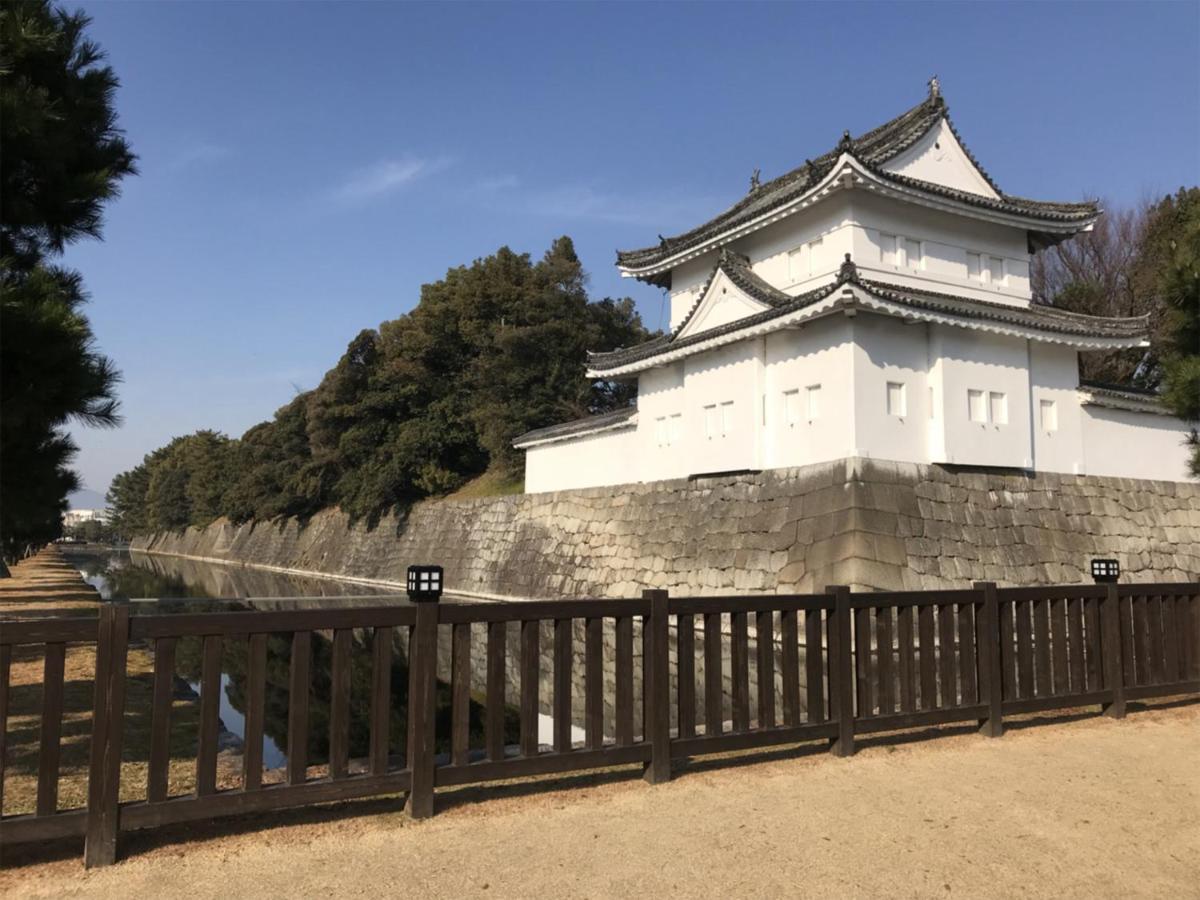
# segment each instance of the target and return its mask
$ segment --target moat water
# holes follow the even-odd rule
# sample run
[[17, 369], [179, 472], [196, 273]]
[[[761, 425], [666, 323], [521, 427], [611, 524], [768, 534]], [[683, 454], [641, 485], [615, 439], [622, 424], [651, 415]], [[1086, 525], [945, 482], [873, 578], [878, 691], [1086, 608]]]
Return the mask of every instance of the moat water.
[[[133, 615], [165, 612], [336, 607], [389, 604], [408, 605], [408, 599], [394, 590], [325, 578], [309, 578], [253, 568], [93, 547], [63, 547], [68, 558], [105, 599], [131, 601]], [[263, 748], [264, 766], [269, 769], [286, 765], [291, 635], [270, 634], [267, 643], [267, 678]], [[248, 648], [246, 640], [223, 640], [219, 707], [222, 726], [221, 746], [236, 752], [243, 748]], [[309, 702], [308, 764], [320, 765], [328, 760], [332, 647], [331, 633], [314, 632], [312, 642], [312, 679]], [[370, 691], [373, 657], [367, 634], [358, 629], [352, 642], [351, 667], [350, 738], [351, 758], [363, 758], [369, 753]], [[392, 702], [389, 748], [392, 754], [405, 754], [407, 675], [407, 629], [394, 629], [392, 663]], [[180, 638], [175, 651], [176, 699], [195, 702], [200, 695], [201, 638]], [[505, 689], [511, 700], [506, 715], [506, 738], [515, 744], [519, 727], [515, 701], [520, 686], [514, 670]], [[438, 694], [439, 739], [439, 750], [448, 749], [449, 685], [440, 680]], [[483, 742], [483, 706], [472, 698], [471, 715], [472, 747]], [[549, 742], [554, 719], [539, 714], [539, 740]], [[180, 714], [180, 727], [188, 730], [188, 740], [194, 740], [195, 714]], [[549, 683], [548, 679], [542, 690], [548, 697]]]

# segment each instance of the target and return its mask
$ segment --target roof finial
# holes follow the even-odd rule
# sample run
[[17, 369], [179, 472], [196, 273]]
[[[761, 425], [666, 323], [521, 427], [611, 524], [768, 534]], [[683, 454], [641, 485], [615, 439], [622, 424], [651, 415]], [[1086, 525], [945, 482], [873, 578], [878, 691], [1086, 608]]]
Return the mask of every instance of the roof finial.
[[852, 261], [851, 254], [847, 252], [844, 257], [844, 260], [839, 269], [838, 276], [839, 283], [849, 281], [856, 282], [858, 278], [858, 274], [856, 266]]
[[750, 193], [757, 191], [761, 185], [761, 170], [757, 166], [753, 171], [750, 180]]
[[938, 77], [935, 73], [928, 82], [929, 90], [930, 99], [936, 99], [940, 97], [940, 85]]
[[852, 150], [853, 146], [853, 142], [849, 130], [844, 130], [844, 131], [837, 148], [838, 152], [848, 152]]
[[660, 246], [665, 248], [668, 244], [668, 240], [660, 233], [657, 235], [660, 243]]

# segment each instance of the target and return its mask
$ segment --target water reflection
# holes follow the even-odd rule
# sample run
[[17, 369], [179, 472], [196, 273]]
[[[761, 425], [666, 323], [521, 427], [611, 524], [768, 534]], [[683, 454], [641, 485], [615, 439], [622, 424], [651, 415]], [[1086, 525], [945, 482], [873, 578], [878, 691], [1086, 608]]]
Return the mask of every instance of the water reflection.
[[395, 590], [337, 580], [306, 577], [260, 569], [125, 551], [88, 548], [72, 548], [64, 551], [68, 558], [82, 573], [86, 581], [96, 587], [104, 599], [284, 597], [339, 597], [353, 595], [396, 594]]
[[[209, 601], [203, 609], [268, 609], [408, 603], [393, 592], [353, 583], [156, 555], [74, 548], [68, 556], [105, 599], [159, 598], [157, 604], [134, 603], [133, 614], [197, 611], [196, 604], [175, 602], [183, 598]], [[263, 757], [267, 769], [286, 765], [292, 635], [274, 633], [267, 638]], [[247, 707], [248, 640], [235, 638], [222, 641], [220, 709], [222, 749], [241, 751], [244, 738], [244, 720]], [[317, 631], [313, 634], [307, 753], [311, 766], [328, 762], [331, 704], [332, 634]], [[350, 661], [350, 758], [365, 758], [369, 752], [373, 655], [369, 630], [354, 631]], [[407, 628], [392, 629], [391, 711], [388, 744], [391, 754], [404, 757], [407, 722]], [[191, 637], [178, 640], [175, 653], [176, 696], [198, 702], [202, 660], [202, 638]], [[447, 679], [439, 679], [437, 693], [438, 751], [449, 751], [450, 689]], [[484, 708], [474, 698], [469, 712], [473, 746], [483, 745]], [[517, 742], [520, 721], [515, 706], [506, 711], [506, 741]], [[313, 598], [311, 602], [272, 599], [281, 598]]]

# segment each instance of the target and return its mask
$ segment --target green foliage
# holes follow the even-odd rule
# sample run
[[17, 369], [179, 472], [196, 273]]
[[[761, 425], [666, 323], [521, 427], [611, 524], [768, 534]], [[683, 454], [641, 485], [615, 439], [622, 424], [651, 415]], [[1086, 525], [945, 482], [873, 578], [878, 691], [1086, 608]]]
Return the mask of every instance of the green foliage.
[[520, 480], [522, 459], [511, 447], [513, 438], [531, 429], [629, 404], [635, 395], [633, 386], [586, 379], [586, 349], [635, 344], [648, 338], [631, 300], [588, 302], [586, 277], [569, 238], [563, 237], [537, 262], [503, 247], [495, 255], [450, 270], [442, 281], [423, 286], [418, 304], [409, 314], [359, 333], [318, 385], [233, 442], [207, 431], [178, 440], [148, 456], [142, 465], [115, 478], [108, 498], [125, 534], [203, 526], [222, 514], [237, 522], [292, 516], [306, 517], [332, 505], [373, 524], [384, 514], [427, 496], [452, 492], [487, 471], [499, 484]]
[[0, 7], [0, 146], [0, 392], [0, 449], [4, 463], [0, 478], [0, 549], [10, 558], [27, 545], [48, 541], [60, 534], [66, 494], [79, 484], [69, 465], [76, 449], [61, 429], [70, 420], [99, 427], [118, 424], [115, 390], [119, 377], [112, 363], [96, 351], [90, 325], [81, 310], [86, 297], [79, 274], [54, 266], [50, 260], [79, 238], [100, 237], [102, 205], [116, 195], [120, 179], [135, 172], [133, 156], [116, 125], [113, 99], [118, 81], [96, 45], [83, 36], [89, 20], [83, 13], [64, 13], [45, 2], [4, 2]]
[[[1160, 265], [1158, 269], [1157, 292], [1167, 306], [1167, 324], [1171, 338], [1164, 355], [1164, 399], [1177, 416], [1193, 424], [1200, 421], [1200, 188], [1182, 189], [1173, 197], [1167, 197], [1158, 206], [1151, 236]], [[1192, 446], [1191, 469], [1193, 475], [1200, 476], [1200, 436], [1194, 426], [1190, 440]]]

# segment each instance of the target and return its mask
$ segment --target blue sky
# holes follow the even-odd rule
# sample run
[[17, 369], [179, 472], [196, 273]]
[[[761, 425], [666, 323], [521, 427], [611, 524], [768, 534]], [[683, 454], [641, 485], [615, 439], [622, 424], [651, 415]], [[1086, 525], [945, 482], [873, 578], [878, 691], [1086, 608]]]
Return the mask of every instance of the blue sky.
[[422, 284], [503, 245], [540, 255], [555, 236], [570, 234], [589, 272], [594, 296], [633, 296], [651, 328], [665, 321], [661, 291], [617, 277], [612, 253], [696, 225], [743, 195], [755, 166], [771, 178], [832, 147], [845, 127], [859, 133], [918, 103], [936, 72], [961, 135], [1006, 192], [1067, 201], [1098, 194], [1119, 207], [1200, 178], [1200, 4], [571, 4], [197, 3], [86, 3], [98, 39], [123, 82], [117, 109], [142, 167], [108, 211], [104, 242], [71, 247], [66, 261], [82, 270], [93, 298], [88, 311], [100, 345], [122, 368], [123, 429], [74, 429], [86, 486], [103, 494], [111, 477], [175, 435], [211, 427], [236, 436], [318, 381], [357, 332], [412, 309]]

